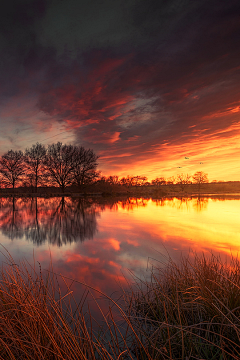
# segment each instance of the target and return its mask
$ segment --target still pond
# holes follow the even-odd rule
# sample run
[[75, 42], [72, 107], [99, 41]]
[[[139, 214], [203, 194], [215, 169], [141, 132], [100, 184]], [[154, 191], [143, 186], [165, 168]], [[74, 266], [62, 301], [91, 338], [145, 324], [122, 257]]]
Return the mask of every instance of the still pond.
[[126, 280], [131, 281], [133, 275], [148, 278], [148, 272], [147, 268], [156, 262], [162, 263], [166, 262], [168, 256], [177, 261], [183, 255], [188, 255], [189, 251], [208, 254], [212, 252], [226, 260], [231, 254], [236, 257], [240, 249], [240, 198], [228, 197], [218, 197], [157, 199], [133, 198], [124, 199], [84, 198], [59, 198], [0, 198], [0, 242], [1, 246], [0, 262], [4, 265], [7, 250], [13, 258], [15, 263], [24, 260], [31, 264], [39, 262], [43, 270], [48, 268], [51, 261], [54, 272], [81, 281], [109, 295], [113, 294], [121, 286], [126, 287]]

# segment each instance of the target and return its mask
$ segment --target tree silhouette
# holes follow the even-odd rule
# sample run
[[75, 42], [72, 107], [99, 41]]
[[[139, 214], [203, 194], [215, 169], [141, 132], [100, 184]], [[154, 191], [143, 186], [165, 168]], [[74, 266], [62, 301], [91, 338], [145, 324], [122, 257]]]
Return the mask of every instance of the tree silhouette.
[[91, 183], [99, 176], [99, 172], [96, 171], [97, 165], [98, 165], [97, 161], [98, 157], [91, 149], [86, 150], [84, 147], [80, 146], [74, 146], [73, 149], [74, 153], [73, 168], [72, 173], [73, 171], [73, 179], [76, 184], [80, 187]]
[[119, 179], [120, 178], [116, 175], [111, 175], [113, 176], [108, 176], [105, 180], [108, 184], [113, 185], [118, 185], [120, 184]]
[[37, 143], [36, 145], [31, 145], [33, 146], [29, 149], [25, 149], [25, 161], [27, 165], [28, 171], [28, 176], [30, 184], [33, 185], [34, 183], [35, 191], [36, 193], [39, 182], [43, 176], [42, 171], [43, 173], [43, 162], [45, 158], [46, 154], [46, 149], [44, 145]]
[[201, 185], [204, 183], [208, 183], [209, 182], [208, 178], [208, 174], [203, 172], [204, 171], [199, 171], [195, 173], [192, 177], [194, 183], [198, 185], [198, 191], [200, 192]]
[[179, 184], [182, 191], [183, 191], [186, 186], [186, 185], [191, 183], [190, 178], [191, 180], [191, 175], [187, 174], [182, 174], [184, 173], [177, 175], [176, 184]]
[[146, 176], [134, 176], [133, 179], [133, 186], [142, 186], [146, 184], [147, 180], [148, 180]]
[[153, 179], [151, 183], [152, 183], [152, 185], [160, 186], [161, 185], [165, 185], [166, 183], [166, 181], [164, 177], [158, 177], [154, 179]]
[[43, 165], [45, 166], [45, 175], [50, 181], [52, 185], [56, 185], [60, 187], [64, 193], [66, 186], [73, 184], [73, 169], [75, 164], [74, 161], [75, 160], [74, 153], [74, 147], [71, 145], [64, 145], [60, 142], [48, 146], [47, 153], [43, 161]]
[[22, 177], [25, 173], [26, 168], [24, 160], [24, 156], [22, 151], [17, 151], [9, 150], [8, 152], [3, 155], [0, 159], [0, 172], [2, 175], [3, 179], [3, 183], [8, 186], [12, 186], [13, 190], [15, 188], [16, 184], [22, 181]]
[[147, 181], [147, 177], [143, 176], [133, 176], [127, 175], [127, 177], [124, 177], [119, 180], [119, 184], [124, 185], [128, 187], [133, 186], [143, 186]]
[[166, 181], [168, 185], [172, 185], [176, 183], [176, 179], [175, 176], [170, 176], [172, 177], [169, 177]]

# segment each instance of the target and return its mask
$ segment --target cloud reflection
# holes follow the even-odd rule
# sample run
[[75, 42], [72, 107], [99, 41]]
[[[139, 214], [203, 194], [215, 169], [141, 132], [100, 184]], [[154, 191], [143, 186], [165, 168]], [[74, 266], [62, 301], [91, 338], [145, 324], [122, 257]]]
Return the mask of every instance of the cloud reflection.
[[[119, 281], [124, 289], [128, 288], [127, 282], [132, 283], [134, 274], [137, 278], [148, 278], [151, 273], [145, 269], [152, 264], [165, 265], [169, 256], [177, 262], [183, 255], [189, 255], [189, 250], [200, 253], [220, 255], [224, 259], [232, 255], [237, 255], [240, 249], [240, 239], [238, 222], [240, 207], [240, 200], [234, 197], [216, 198], [173, 198], [155, 199], [141, 198], [109, 199], [100, 197], [95, 199], [46, 198], [30, 199], [24, 198], [6, 199], [0, 199], [0, 238], [1, 242], [17, 262], [24, 257], [29, 263], [33, 262], [32, 252], [34, 248], [34, 258], [41, 263], [43, 269], [48, 269], [50, 260], [55, 272], [89, 285], [109, 295], [120, 289]], [[83, 291], [79, 283], [73, 283], [71, 288], [74, 292], [76, 298], [81, 299]], [[91, 238], [91, 241], [83, 241]]]

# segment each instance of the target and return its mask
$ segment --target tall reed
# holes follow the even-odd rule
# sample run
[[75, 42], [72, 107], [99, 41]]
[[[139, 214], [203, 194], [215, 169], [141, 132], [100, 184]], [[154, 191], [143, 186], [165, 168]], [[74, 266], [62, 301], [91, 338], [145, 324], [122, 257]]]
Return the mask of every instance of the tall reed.
[[[209, 257], [196, 255], [183, 258], [177, 263], [170, 259], [165, 267], [161, 265], [152, 268], [150, 281], [135, 281], [135, 286], [122, 291], [122, 300], [114, 301], [105, 294], [105, 298], [109, 300], [109, 310], [107, 315], [99, 308], [105, 325], [93, 326], [94, 319], [89, 310], [87, 315], [83, 309], [85, 292], [79, 304], [76, 304], [71, 287], [67, 285], [67, 277], [55, 274], [52, 268], [44, 276], [40, 266], [32, 267], [25, 263], [18, 264], [8, 255], [7, 264], [4, 264], [0, 276], [0, 359], [69, 359], [92, 360], [99, 359], [114, 360], [129, 359], [133, 360], [154, 359], [180, 359], [184, 360], [197, 359], [240, 359], [240, 261], [234, 258], [228, 263], [213, 255]], [[59, 280], [65, 282], [66, 291], [60, 290]], [[91, 292], [91, 285], [87, 289]]]
[[130, 296], [126, 292], [126, 303], [129, 304], [128, 309], [132, 323], [137, 333], [142, 335], [144, 347], [154, 350], [153, 359], [164, 359], [240, 359], [240, 263], [238, 259], [232, 257], [230, 262], [222, 262], [221, 257], [196, 255], [183, 258], [179, 264], [170, 259], [166, 267], [158, 266], [153, 268], [150, 282], [139, 281], [137, 291], [132, 291]]
[[[133, 336], [138, 347], [144, 347], [122, 308], [109, 297], [104, 295], [110, 302], [108, 314], [104, 314], [100, 307], [104, 321], [104, 325], [93, 326], [94, 319], [91, 315], [91, 310], [86, 314], [83, 309], [85, 294], [83, 293], [82, 300], [77, 305], [73, 292], [67, 284], [66, 277], [54, 274], [52, 268], [44, 276], [40, 266], [35, 268], [24, 262], [17, 265], [8, 253], [0, 274], [0, 359], [32, 359], [36, 360], [41, 359], [87, 360], [104, 359], [108, 360], [133, 359], [139, 359], [133, 353], [129, 345]], [[67, 290], [64, 294], [59, 285], [59, 279], [64, 283]], [[147, 349], [145, 353], [147, 359], [151, 359]], [[118, 312], [114, 311], [113, 305]]]

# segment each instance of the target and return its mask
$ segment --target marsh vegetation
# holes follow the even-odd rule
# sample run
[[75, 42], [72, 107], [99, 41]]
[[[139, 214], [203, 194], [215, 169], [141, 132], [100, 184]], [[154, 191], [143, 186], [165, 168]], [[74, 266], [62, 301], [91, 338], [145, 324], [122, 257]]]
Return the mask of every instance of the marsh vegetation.
[[[74, 280], [55, 274], [53, 269], [44, 272], [39, 266], [22, 263], [17, 265], [11, 257], [7, 254], [6, 262], [1, 271], [0, 294], [0, 304], [1, 312], [0, 351], [2, 359], [114, 359], [230, 359], [239, 359], [240, 349], [240, 261], [234, 257], [228, 263], [213, 255], [207, 256], [190, 253], [188, 257], [182, 258], [179, 264], [170, 259], [165, 264], [159, 263], [151, 268], [151, 280], [146, 282], [135, 279], [129, 289], [122, 292], [117, 302], [106, 296], [109, 303], [108, 313], [103, 315], [104, 323], [96, 325], [90, 309], [86, 314], [84, 307], [84, 293], [79, 304], [75, 304], [72, 286]], [[59, 280], [64, 281], [66, 290], [62, 292], [59, 287]], [[85, 290], [94, 292], [90, 285]]]

